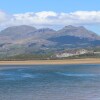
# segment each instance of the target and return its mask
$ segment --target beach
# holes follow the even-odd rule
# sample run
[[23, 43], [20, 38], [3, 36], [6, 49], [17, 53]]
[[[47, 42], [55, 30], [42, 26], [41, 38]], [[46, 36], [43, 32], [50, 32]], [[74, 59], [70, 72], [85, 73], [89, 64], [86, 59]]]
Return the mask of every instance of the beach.
[[100, 64], [100, 58], [87, 58], [85, 59], [73, 59], [59, 60], [33, 60], [19, 61], [0, 61], [0, 65], [55, 65], [59, 64], [57, 65], [68, 64]]

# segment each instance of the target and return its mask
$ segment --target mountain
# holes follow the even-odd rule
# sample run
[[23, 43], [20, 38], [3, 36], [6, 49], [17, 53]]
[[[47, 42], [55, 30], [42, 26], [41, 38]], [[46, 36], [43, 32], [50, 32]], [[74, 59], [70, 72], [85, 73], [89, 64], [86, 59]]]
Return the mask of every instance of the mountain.
[[62, 29], [58, 31], [58, 34], [61, 34], [62, 37], [62, 34], [65, 35], [73, 36], [81, 38], [86, 38], [90, 40], [100, 40], [100, 36], [99, 36], [95, 33], [86, 29], [86, 28], [82, 26], [78, 27], [73, 26], [69, 25], [70, 26], [66, 26]]
[[66, 47], [64, 48], [69, 47], [70, 48], [71, 47], [75, 47], [73, 48], [78, 47], [82, 47], [95, 46], [99, 46], [100, 44], [100, 36], [95, 33], [91, 31], [86, 29], [85, 27], [81, 26], [77, 27], [71, 25], [67, 26], [66, 26], [60, 30], [57, 31], [55, 36], [54, 36], [48, 39], [51, 41], [56, 42], [58, 46], [62, 47]]
[[10, 42], [11, 41], [12, 43], [12, 40], [17, 40], [22, 38], [26, 38], [27, 37], [27, 33], [28, 33], [32, 32], [36, 30], [36, 28], [29, 26], [25, 25], [21, 25], [19, 26], [15, 26], [9, 27], [5, 29], [0, 32], [0, 42], [5, 42], [3, 41]]
[[34, 35], [36, 37], [41, 38], [45, 38], [46, 39], [53, 36], [56, 32], [55, 30], [48, 28], [41, 28], [43, 29], [38, 29], [28, 34], [28, 35], [33, 36]]
[[19, 26], [15, 26], [9, 27], [5, 29], [0, 32], [0, 36], [11, 36], [20, 35], [24, 34], [24, 35], [28, 33], [32, 32], [36, 30], [37, 29], [31, 26], [25, 25], [21, 25]]
[[65, 26], [65, 27], [57, 31], [54, 30], [49, 28], [45, 28], [37, 29], [34, 27], [26, 25], [21, 25], [19, 26], [15, 26], [9, 27], [5, 29], [0, 32], [0, 56], [10, 56], [25, 53], [32, 53], [44, 50], [44, 51], [48, 50], [50, 51], [59, 49], [64, 48], [70, 48], [87, 47], [93, 47], [100, 46], [100, 36], [93, 32], [89, 30], [88, 30], [84, 27], [83, 26], [77, 27], [69, 25], [70, 26]]

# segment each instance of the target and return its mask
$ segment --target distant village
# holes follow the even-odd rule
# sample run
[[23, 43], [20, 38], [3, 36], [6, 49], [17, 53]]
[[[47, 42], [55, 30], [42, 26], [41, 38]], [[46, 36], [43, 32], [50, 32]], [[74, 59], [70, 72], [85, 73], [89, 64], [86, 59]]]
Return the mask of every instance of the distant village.
[[100, 54], [100, 52], [94, 52], [93, 50], [79, 49], [72, 50], [74, 49], [70, 50], [66, 50], [61, 52], [57, 52], [55, 55], [56, 58], [65, 58], [69, 57], [82, 55], [89, 54]]

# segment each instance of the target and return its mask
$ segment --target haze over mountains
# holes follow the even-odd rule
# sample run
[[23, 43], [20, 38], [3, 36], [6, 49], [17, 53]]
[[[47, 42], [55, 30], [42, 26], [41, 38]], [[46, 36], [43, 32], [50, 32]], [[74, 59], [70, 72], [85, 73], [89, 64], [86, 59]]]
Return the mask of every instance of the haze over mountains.
[[9, 27], [5, 29], [0, 32], [0, 55], [4, 55], [7, 56], [19, 54], [26, 53], [33, 53], [34, 51], [41, 50], [56, 49], [56, 50], [60, 48], [69, 48], [86, 47], [93, 47], [100, 46], [100, 36], [93, 32], [89, 30], [88, 30], [82, 26], [79, 27], [71, 26], [72, 25], [66, 26], [60, 30], [56, 31], [52, 29], [48, 28], [36, 29], [35, 27], [24, 25], [20, 25], [22, 26], [15, 26]]

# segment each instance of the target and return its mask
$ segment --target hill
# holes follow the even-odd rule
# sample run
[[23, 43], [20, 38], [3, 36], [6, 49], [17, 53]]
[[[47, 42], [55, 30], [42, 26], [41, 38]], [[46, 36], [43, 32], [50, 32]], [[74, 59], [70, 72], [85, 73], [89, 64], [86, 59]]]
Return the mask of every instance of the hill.
[[52, 52], [56, 51], [60, 49], [75, 48], [81, 48], [92, 47], [96, 47], [100, 46], [100, 36], [95, 33], [91, 31], [86, 29], [85, 27], [81, 26], [77, 27], [69, 25], [70, 26], [65, 26], [65, 27], [57, 31], [54, 30], [49, 28], [36, 29], [35, 27], [24, 25], [20, 25], [22, 26], [15, 26], [9, 27], [5, 29], [0, 32], [0, 57], [5, 57], [17, 55], [22, 54], [37, 54]]

